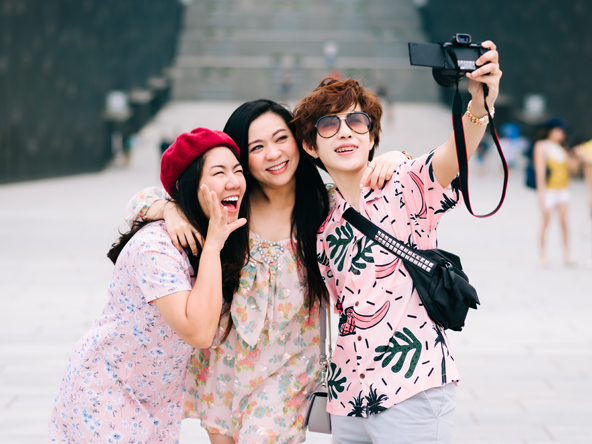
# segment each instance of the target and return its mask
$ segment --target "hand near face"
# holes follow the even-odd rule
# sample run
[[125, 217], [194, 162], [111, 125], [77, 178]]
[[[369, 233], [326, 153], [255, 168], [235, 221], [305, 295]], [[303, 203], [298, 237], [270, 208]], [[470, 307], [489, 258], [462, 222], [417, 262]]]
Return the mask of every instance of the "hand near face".
[[210, 191], [206, 184], [202, 184], [199, 191], [203, 202], [207, 208], [204, 208], [205, 212], [210, 215], [207, 234], [203, 249], [214, 249], [219, 252], [221, 251], [228, 236], [235, 230], [246, 224], [246, 218], [240, 218], [231, 223], [227, 223], [228, 217], [228, 209], [220, 204], [220, 202], [215, 191]]
[[399, 165], [407, 161], [408, 157], [400, 151], [390, 151], [379, 156], [369, 163], [363, 175], [360, 184], [360, 188], [369, 187], [373, 189], [383, 186], [385, 182], [391, 178], [394, 172]]

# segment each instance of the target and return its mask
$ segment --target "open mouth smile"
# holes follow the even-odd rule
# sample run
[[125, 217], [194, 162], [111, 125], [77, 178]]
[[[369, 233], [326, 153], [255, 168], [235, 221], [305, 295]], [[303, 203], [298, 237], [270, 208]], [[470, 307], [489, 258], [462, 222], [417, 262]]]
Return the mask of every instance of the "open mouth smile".
[[353, 145], [349, 145], [347, 146], [343, 146], [339, 147], [334, 151], [339, 154], [344, 153], [352, 152], [356, 150], [357, 148], [357, 146]]
[[219, 202], [231, 212], [233, 212], [237, 210], [239, 196], [237, 195], [233, 196], [230, 196], [220, 201], [222, 202]]

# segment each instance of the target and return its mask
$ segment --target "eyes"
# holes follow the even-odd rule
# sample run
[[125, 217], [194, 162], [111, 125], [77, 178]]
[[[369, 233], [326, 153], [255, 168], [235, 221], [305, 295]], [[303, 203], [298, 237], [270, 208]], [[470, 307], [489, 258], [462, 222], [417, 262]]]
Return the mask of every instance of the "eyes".
[[[264, 146], [263, 144], [259, 144], [250, 148], [249, 152], [254, 152], [260, 150], [264, 148]], [[275, 141], [275, 143], [282, 143], [288, 139], [288, 136], [286, 135], [281, 135], [283, 136], [279, 136]]]
[[[213, 174], [213, 176], [224, 175], [226, 174], [224, 170], [219, 170]], [[243, 175], [243, 169], [241, 168], [237, 169], [232, 173], [236, 174], [240, 174]]]

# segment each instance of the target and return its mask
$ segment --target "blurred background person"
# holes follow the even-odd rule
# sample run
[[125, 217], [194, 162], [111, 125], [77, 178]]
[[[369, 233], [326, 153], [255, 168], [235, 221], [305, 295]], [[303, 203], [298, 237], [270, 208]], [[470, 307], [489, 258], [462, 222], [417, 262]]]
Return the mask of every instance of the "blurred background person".
[[570, 176], [570, 158], [566, 141], [566, 125], [560, 118], [553, 118], [546, 122], [537, 135], [533, 154], [537, 192], [542, 218], [539, 237], [540, 255], [540, 261], [542, 265], [548, 265], [548, 258], [546, 248], [546, 239], [551, 213], [556, 211], [559, 216], [563, 247], [564, 263], [569, 266], [575, 265], [570, 254], [569, 242], [568, 205], [570, 198], [569, 186]]

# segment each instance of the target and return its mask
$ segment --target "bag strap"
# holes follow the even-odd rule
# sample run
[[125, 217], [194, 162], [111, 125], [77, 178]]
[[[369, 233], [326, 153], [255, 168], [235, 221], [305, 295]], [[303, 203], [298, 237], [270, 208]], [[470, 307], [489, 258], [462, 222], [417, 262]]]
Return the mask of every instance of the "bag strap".
[[[320, 310], [320, 352], [319, 359], [321, 366], [321, 383], [322, 387], [326, 387], [327, 377], [327, 368], [332, 355], [331, 336], [331, 325], [330, 314], [326, 306], [326, 301], [324, 297], [321, 299]], [[329, 334], [329, 343], [327, 348], [326, 341], [327, 330]]]
[[500, 209], [505, 199], [508, 182], [508, 168], [496, 131], [494, 121], [485, 99], [488, 93], [488, 89], [487, 85], [483, 84], [484, 103], [489, 119], [489, 123], [488, 127], [501, 161], [504, 174], [502, 193], [499, 201], [495, 209], [489, 213], [482, 215], [476, 215], [472, 209], [469, 196], [468, 181], [468, 160], [462, 120], [463, 108], [458, 84], [459, 80], [459, 76], [456, 77], [456, 90], [454, 96], [452, 109], [453, 119], [453, 128], [459, 172], [459, 177], [460, 187], [466, 207], [472, 216], [479, 218], [485, 218], [493, 215]]
[[362, 233], [401, 259], [406, 264], [414, 267], [432, 276], [436, 268], [434, 262], [422, 255], [416, 250], [410, 247], [384, 231], [362, 215], [351, 206], [343, 213], [343, 217]]

